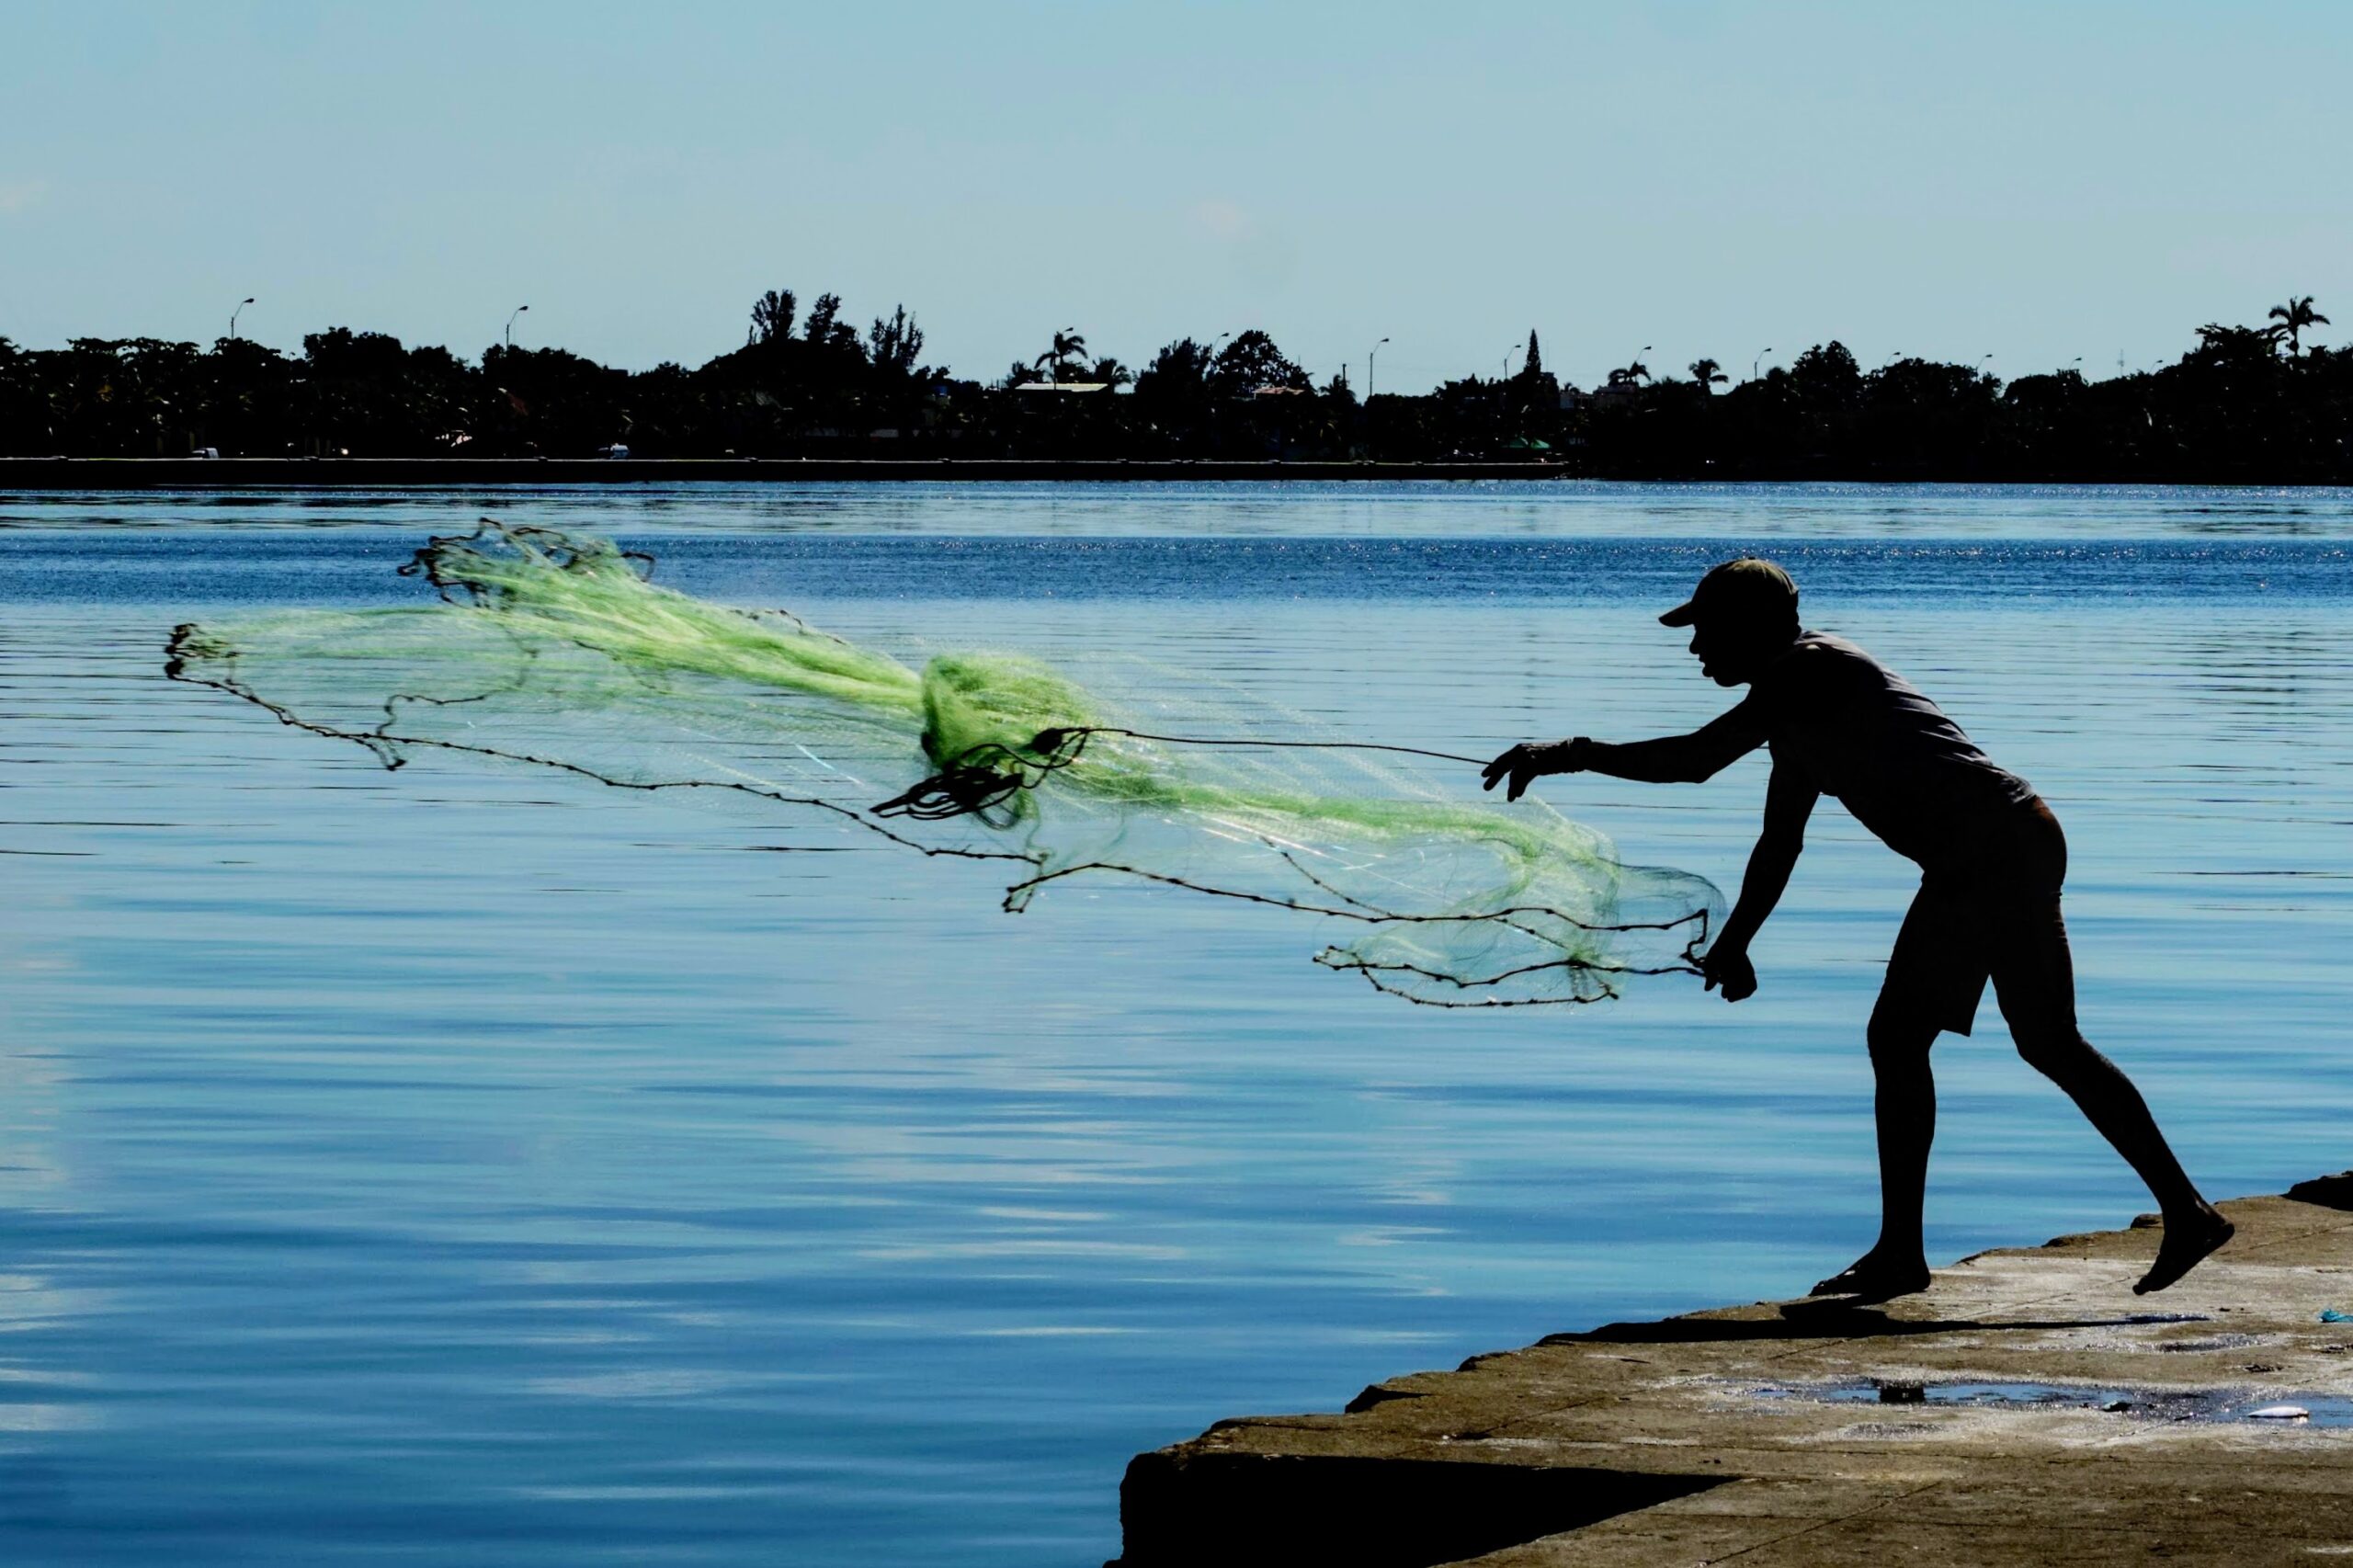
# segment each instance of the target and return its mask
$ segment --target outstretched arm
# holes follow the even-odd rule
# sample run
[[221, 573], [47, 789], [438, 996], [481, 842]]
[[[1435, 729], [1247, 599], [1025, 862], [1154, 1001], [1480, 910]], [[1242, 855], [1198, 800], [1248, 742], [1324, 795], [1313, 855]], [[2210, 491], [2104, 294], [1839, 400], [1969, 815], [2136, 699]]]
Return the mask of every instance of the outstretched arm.
[[1536, 777], [1586, 770], [1636, 782], [1702, 782], [1764, 742], [1765, 734], [1745, 702], [1691, 733], [1624, 744], [1609, 744], [1581, 737], [1561, 742], [1518, 744], [1497, 756], [1485, 767], [1484, 787], [1489, 790], [1507, 779], [1506, 800], [1517, 800]]
[[1701, 963], [1707, 988], [1721, 987], [1726, 1001], [1737, 1002], [1755, 993], [1757, 984], [1747, 949], [1751, 940], [1779, 902], [1802, 847], [1805, 824], [1819, 796], [1815, 788], [1789, 767], [1776, 765], [1768, 783], [1762, 830], [1751, 856], [1736, 903]]

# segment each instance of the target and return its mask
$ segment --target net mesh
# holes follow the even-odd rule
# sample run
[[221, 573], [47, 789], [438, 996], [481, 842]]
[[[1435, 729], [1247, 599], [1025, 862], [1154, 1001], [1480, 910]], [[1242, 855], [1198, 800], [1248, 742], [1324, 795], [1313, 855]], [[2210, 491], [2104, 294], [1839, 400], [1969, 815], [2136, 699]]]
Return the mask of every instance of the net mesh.
[[1352, 745], [1245, 697], [1110, 659], [1083, 687], [1063, 670], [1017, 653], [941, 653], [916, 664], [831, 635], [786, 612], [724, 607], [654, 584], [651, 560], [592, 538], [485, 521], [474, 533], [434, 539], [403, 570], [438, 589], [438, 600], [405, 609], [284, 612], [176, 630], [167, 673], [239, 696], [299, 728], [367, 746], [389, 767], [436, 753], [527, 764], [629, 790], [733, 794], [846, 823], [912, 851], [1004, 862], [1008, 912], [1072, 876], [1119, 877], [1285, 911], [1323, 923], [1319, 962], [1414, 1003], [1448, 1007], [1587, 1003], [1616, 995], [1639, 976], [1692, 972], [1722, 908], [1717, 890], [1693, 874], [1622, 864], [1607, 837], [1529, 799], [1510, 806], [1461, 800], [1468, 771], [1428, 754]]

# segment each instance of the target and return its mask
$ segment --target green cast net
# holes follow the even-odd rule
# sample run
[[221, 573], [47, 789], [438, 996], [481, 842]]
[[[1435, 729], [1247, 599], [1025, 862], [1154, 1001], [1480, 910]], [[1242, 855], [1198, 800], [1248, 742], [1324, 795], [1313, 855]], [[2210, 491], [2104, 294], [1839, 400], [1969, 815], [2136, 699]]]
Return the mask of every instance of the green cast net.
[[167, 673], [244, 698], [300, 729], [364, 745], [392, 768], [429, 755], [533, 766], [623, 790], [747, 796], [769, 808], [807, 812], [915, 852], [1004, 863], [1006, 911], [1020, 912], [1042, 888], [1074, 876], [1118, 878], [1254, 905], [1321, 923], [1319, 962], [1414, 1003], [1449, 1007], [1588, 1003], [1617, 995], [1636, 976], [1693, 972], [1722, 905], [1709, 881], [1679, 871], [1623, 865], [1607, 838], [1540, 803], [1467, 800], [1471, 759], [1334, 739], [1245, 699], [1110, 660], [1082, 687], [1062, 670], [1017, 654], [965, 651], [909, 662], [826, 633], [783, 611], [729, 608], [654, 585], [650, 559], [590, 537], [486, 522], [472, 534], [433, 539], [404, 570], [438, 588], [438, 599], [409, 608], [286, 612], [175, 631]]

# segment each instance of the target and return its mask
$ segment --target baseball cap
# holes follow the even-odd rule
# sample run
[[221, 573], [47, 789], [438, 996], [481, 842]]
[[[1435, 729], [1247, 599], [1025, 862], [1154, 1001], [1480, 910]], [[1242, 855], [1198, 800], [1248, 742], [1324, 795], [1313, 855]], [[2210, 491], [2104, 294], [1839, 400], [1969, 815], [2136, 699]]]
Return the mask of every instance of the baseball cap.
[[1703, 619], [1765, 620], [1795, 614], [1799, 597], [1797, 586], [1782, 567], [1763, 559], [1745, 557], [1717, 564], [1703, 575], [1688, 600], [1659, 617], [1661, 623], [1672, 627], [1688, 626]]

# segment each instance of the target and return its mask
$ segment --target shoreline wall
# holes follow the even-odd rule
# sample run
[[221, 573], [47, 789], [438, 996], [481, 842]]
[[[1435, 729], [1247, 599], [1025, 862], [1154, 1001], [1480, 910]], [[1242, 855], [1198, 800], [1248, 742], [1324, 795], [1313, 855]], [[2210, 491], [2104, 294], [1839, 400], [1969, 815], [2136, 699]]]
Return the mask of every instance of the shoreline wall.
[[596, 485], [908, 483], [1097, 483], [1597, 481], [1616, 483], [1785, 484], [1789, 483], [2185, 486], [2338, 490], [2347, 486], [2329, 480], [2255, 480], [2237, 475], [2153, 477], [2093, 473], [2003, 476], [1855, 472], [1678, 476], [1602, 473], [1563, 462], [1145, 460], [415, 458], [0, 458], [0, 493], [309, 489], [377, 490]]
[[1535, 480], [1575, 477], [1572, 469], [1551, 463], [1070, 460], [596, 459], [296, 458], [151, 459], [0, 458], [0, 492], [53, 490], [460, 487], [652, 483], [750, 483], [1137, 481], [1225, 481]]

